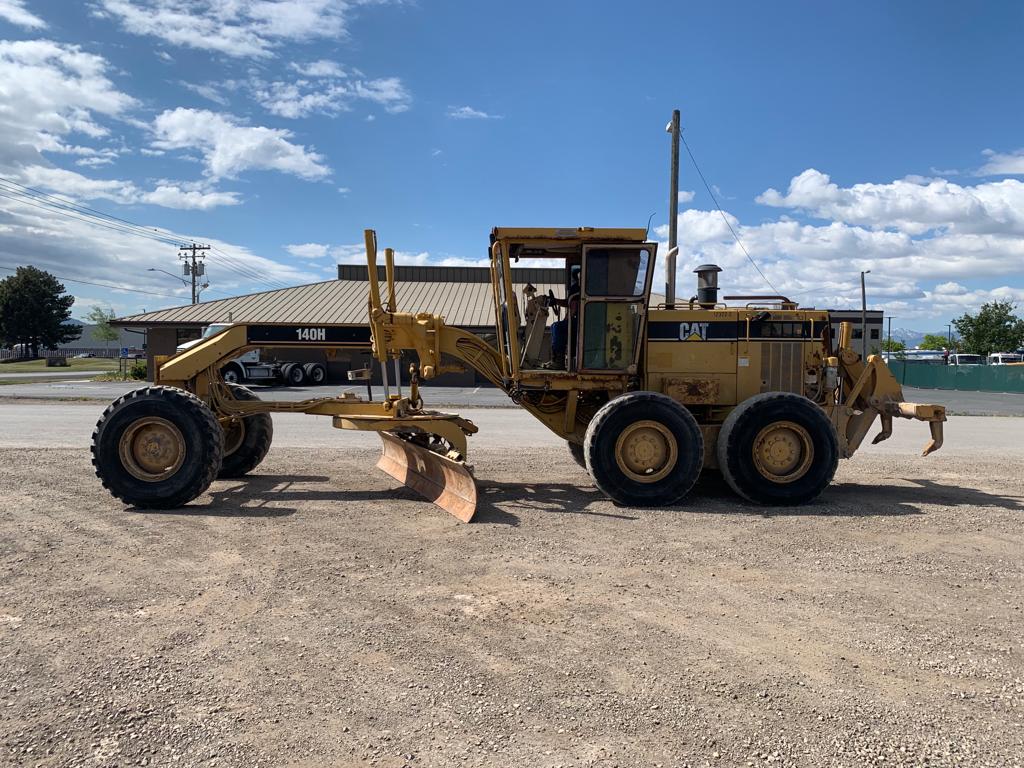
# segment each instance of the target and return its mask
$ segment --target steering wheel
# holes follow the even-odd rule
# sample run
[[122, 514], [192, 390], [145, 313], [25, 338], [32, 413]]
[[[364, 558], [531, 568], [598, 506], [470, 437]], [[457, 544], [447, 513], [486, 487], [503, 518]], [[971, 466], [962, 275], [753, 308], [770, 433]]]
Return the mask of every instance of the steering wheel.
[[548, 291], [548, 307], [553, 309], [556, 318], [561, 319], [560, 307], [555, 303], [555, 297], [553, 292], [550, 288]]

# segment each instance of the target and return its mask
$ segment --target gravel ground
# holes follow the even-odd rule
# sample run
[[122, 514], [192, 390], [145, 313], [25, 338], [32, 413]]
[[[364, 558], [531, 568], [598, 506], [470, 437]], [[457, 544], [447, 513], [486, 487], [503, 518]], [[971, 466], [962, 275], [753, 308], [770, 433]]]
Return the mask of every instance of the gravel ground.
[[170, 514], [124, 510], [99, 488], [83, 449], [0, 449], [0, 762], [12, 766], [807, 766], [1020, 766], [1024, 760], [1024, 577], [1024, 484], [1019, 459], [992, 454], [917, 457], [866, 452], [841, 466], [836, 485], [813, 507], [769, 512], [737, 502], [714, 478], [703, 481], [683, 509], [619, 509], [600, 497], [563, 449], [542, 446], [526, 454], [486, 449], [474, 454], [483, 500], [477, 523], [462, 525], [372, 469], [375, 453], [365, 448], [275, 449], [248, 482], [222, 481], [190, 507]]

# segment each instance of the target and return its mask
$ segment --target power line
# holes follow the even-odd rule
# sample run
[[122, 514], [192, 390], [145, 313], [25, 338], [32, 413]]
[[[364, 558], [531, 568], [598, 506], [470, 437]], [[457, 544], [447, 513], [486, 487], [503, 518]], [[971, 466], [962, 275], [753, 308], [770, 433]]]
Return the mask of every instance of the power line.
[[[0, 177], [0, 196], [33, 207], [123, 234], [133, 235], [178, 248], [191, 239], [171, 233], [161, 234], [169, 231], [146, 227], [126, 219], [101, 212], [58, 196], [49, 194], [4, 177]], [[214, 247], [214, 251], [219, 254], [222, 265], [246, 281], [261, 283], [271, 288], [284, 288], [288, 285], [273, 278]]]
[[[63, 277], [54, 274], [53, 277], [64, 282], [68, 282], [106, 288], [116, 290], [165, 298], [181, 300], [186, 297], [158, 293], [139, 289], [127, 288], [111, 284], [86, 281]], [[4, 265], [0, 265], [0, 269], [12, 272], [16, 272], [18, 268]]]
[[699, 176], [707, 191], [723, 220], [732, 234], [740, 248], [748, 260], [758, 273], [772, 289], [776, 295], [780, 293], [757, 265], [743, 244], [724, 212], [710, 186], [704, 176], [685, 138], [681, 134], [680, 138]]
[[70, 209], [88, 216], [91, 218], [100, 217], [125, 225], [148, 237], [159, 238], [163, 240], [170, 240], [171, 238], [161, 233], [159, 229], [154, 227], [146, 227], [116, 216], [98, 210], [66, 198], [44, 192], [36, 188], [25, 185], [5, 177], [0, 177], [0, 185], [15, 186], [17, 190], [8, 190], [29, 196], [62, 208]]

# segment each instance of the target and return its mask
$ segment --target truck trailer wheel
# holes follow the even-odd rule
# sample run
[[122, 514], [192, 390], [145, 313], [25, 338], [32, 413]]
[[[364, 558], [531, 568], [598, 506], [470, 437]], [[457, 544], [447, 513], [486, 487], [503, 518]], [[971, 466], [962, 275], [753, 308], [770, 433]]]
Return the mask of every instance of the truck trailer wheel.
[[769, 392], [754, 396], [737, 406], [726, 419], [719, 434], [717, 449], [718, 464], [727, 483], [739, 495], [751, 502], [764, 505], [797, 505], [807, 503], [818, 497], [831, 481], [837, 468], [839, 451], [835, 428], [823, 410], [809, 399], [793, 393]]
[[285, 365], [282, 371], [283, 378], [288, 386], [292, 386], [299, 387], [306, 383], [306, 375], [302, 364], [296, 363], [290, 363]]
[[173, 508], [182, 506], [202, 494], [209, 487], [221, 468], [223, 449], [221, 430], [216, 418], [208, 406], [194, 394], [172, 387], [155, 386], [135, 390], [114, 401], [103, 413], [93, 433], [92, 460], [96, 473], [105, 488], [127, 504], [142, 508]]
[[326, 367], [319, 363], [306, 363], [303, 367], [306, 378], [311, 385], [321, 385], [325, 383], [327, 376]]
[[244, 378], [243, 370], [235, 363], [231, 363], [221, 368], [221, 376], [223, 381], [228, 384], [240, 384]]
[[[224, 428], [224, 454], [222, 466], [218, 478], [235, 478], [243, 476], [260, 464], [269, 451], [273, 436], [273, 422], [269, 413], [259, 413], [240, 418], [233, 419]], [[247, 388], [239, 385], [229, 385], [230, 390], [235, 399], [247, 401], [259, 400], [258, 396]]]
[[703, 438], [695, 419], [685, 407], [663, 394], [652, 392], [633, 392], [609, 401], [596, 413], [587, 428], [584, 449], [587, 468], [599, 489], [618, 504], [633, 506], [660, 506], [674, 504], [687, 494], [698, 478], [703, 462]]

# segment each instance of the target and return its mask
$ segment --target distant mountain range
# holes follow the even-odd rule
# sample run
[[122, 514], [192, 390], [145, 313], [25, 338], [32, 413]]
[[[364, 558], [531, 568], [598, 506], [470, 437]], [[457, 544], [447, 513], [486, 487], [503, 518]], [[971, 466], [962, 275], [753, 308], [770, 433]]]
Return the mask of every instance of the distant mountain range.
[[[917, 347], [922, 343], [926, 334], [932, 334], [947, 337], [948, 332], [945, 328], [927, 332], [903, 328], [898, 328], [894, 327], [892, 330], [892, 339], [902, 341], [908, 349]], [[884, 332], [888, 338], [888, 328], [883, 328]], [[956, 338], [955, 332], [953, 337]]]

